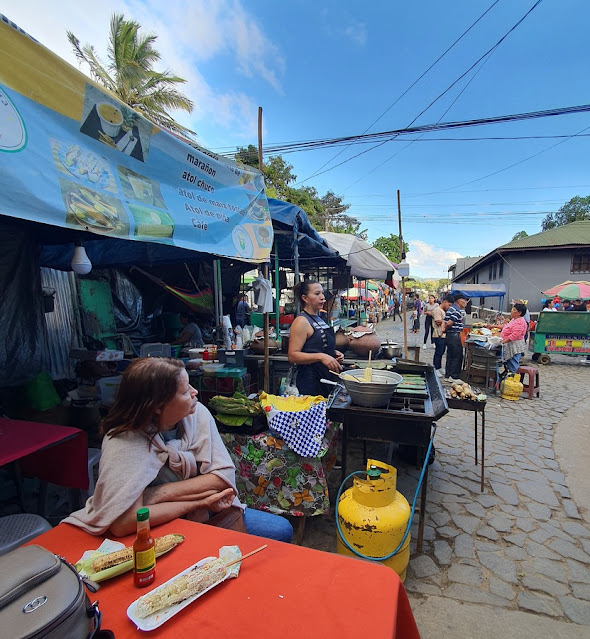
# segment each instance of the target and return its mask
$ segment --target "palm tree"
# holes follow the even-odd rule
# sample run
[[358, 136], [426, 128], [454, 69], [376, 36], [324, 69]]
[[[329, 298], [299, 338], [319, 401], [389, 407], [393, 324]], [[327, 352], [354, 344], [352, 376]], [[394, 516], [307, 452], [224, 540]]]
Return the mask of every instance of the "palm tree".
[[71, 32], [67, 30], [67, 36], [76, 56], [80, 61], [88, 64], [92, 78], [115, 94], [124, 102], [158, 125], [180, 135], [193, 135], [194, 132], [175, 121], [167, 111], [180, 109], [190, 113], [193, 109], [193, 102], [186, 96], [175, 88], [176, 85], [186, 83], [184, 79], [174, 75], [168, 70], [161, 72], [152, 69], [153, 64], [161, 58], [154, 46], [158, 36], [152, 33], [143, 36], [139, 35], [140, 24], [136, 21], [126, 20], [123, 14], [113, 14], [111, 18], [109, 40], [107, 52], [109, 62], [106, 66], [100, 61], [93, 46], [87, 44], [81, 47], [80, 40]]

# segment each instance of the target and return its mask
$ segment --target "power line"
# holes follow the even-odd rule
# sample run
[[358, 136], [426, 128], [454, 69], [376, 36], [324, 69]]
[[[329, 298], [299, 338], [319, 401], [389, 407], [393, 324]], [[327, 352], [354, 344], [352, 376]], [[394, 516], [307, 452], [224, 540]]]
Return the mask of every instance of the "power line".
[[[486, 11], [462, 33], [460, 37], [455, 40], [424, 72], [376, 119], [361, 133], [365, 134], [381, 119], [437, 64], [443, 58], [444, 58], [467, 33], [500, 1], [496, 0]], [[350, 144], [343, 149], [339, 151], [336, 155], [326, 162], [310, 176], [296, 184], [302, 184], [316, 176], [328, 165], [352, 145]]]
[[[492, 47], [484, 54], [448, 87], [427, 106], [423, 111], [418, 114], [403, 131], [409, 131], [412, 124], [422, 115], [444, 95], [461, 79], [477, 65], [483, 59], [488, 55], [504, 41], [508, 35], [518, 27], [543, 0], [537, 0], [535, 3], [519, 21]], [[332, 170], [360, 156], [385, 144], [389, 140], [385, 140], [363, 151], [332, 167], [320, 172], [316, 172], [315, 177]], [[396, 132], [397, 136], [401, 132]]]
[[[590, 104], [580, 105], [498, 116], [477, 119], [436, 123], [376, 133], [336, 138], [320, 139], [289, 143], [263, 148], [263, 155], [270, 155], [295, 150], [299, 151], [315, 149], [371, 139], [376, 140], [393, 136], [434, 131], [443, 131], [502, 123], [553, 117], [590, 112]], [[234, 153], [221, 155], [232, 156], [236, 153]], [[567, 137], [573, 137], [578, 134], [573, 134]], [[386, 139], [384, 143], [390, 141]]]

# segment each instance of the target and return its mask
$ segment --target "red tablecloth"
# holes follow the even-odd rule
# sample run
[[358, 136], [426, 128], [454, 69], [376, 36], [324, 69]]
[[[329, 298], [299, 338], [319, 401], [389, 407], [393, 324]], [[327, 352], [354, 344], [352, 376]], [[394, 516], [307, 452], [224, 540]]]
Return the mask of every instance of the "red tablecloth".
[[87, 436], [85, 432], [71, 427], [50, 424], [0, 418], [0, 466], [18, 460], [22, 475], [33, 476], [66, 487], [88, 489], [88, 455]]
[[[217, 555], [221, 546], [237, 544], [244, 554], [268, 542], [268, 548], [243, 562], [238, 579], [228, 580], [199, 599], [148, 636], [156, 638], [169, 637], [179, 638], [196, 636], [214, 639], [320, 637], [341, 639], [364, 636], [374, 639], [420, 639], [403, 585], [395, 571], [381, 565], [243, 534], [179, 519], [156, 528], [156, 534], [180, 533], [187, 537], [183, 544], [157, 560], [157, 586], [202, 558]], [[113, 631], [117, 639], [144, 636], [126, 616], [127, 606], [147, 591], [134, 588], [132, 573], [127, 573], [104, 583], [91, 600], [98, 599], [103, 616], [103, 627]], [[68, 524], [61, 524], [32, 541], [73, 562], [77, 561], [85, 550], [97, 548], [103, 540]], [[120, 540], [129, 545], [134, 541], [132, 536]]]

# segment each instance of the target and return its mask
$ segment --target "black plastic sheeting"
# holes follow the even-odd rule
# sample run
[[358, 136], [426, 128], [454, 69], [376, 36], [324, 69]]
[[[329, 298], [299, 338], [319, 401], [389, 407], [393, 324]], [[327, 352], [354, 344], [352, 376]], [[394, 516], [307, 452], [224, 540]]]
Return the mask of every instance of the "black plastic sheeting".
[[22, 385], [44, 369], [45, 353], [45, 327], [43, 315], [43, 302], [36, 242], [22, 229], [0, 222], [0, 237], [2, 237], [2, 249], [0, 253], [0, 291], [2, 291], [0, 325], [0, 387], [10, 387]]

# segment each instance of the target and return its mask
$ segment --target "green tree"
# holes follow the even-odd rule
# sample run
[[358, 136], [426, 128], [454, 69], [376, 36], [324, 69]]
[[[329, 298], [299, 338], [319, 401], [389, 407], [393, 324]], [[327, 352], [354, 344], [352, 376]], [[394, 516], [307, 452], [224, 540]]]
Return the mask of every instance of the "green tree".
[[[388, 236], [382, 236], [373, 242], [373, 246], [383, 253], [390, 261], [397, 263], [401, 262], [401, 257], [399, 236], [392, 234]], [[404, 240], [404, 252], [409, 252], [409, 246]]]
[[123, 14], [113, 14], [111, 18], [108, 47], [107, 52], [108, 62], [105, 66], [99, 58], [93, 45], [81, 45], [79, 40], [71, 31], [67, 31], [67, 37], [79, 61], [87, 64], [92, 78], [115, 94], [125, 103], [159, 126], [181, 135], [192, 135], [194, 132], [175, 121], [169, 113], [170, 110], [183, 110], [190, 113], [193, 109], [193, 102], [176, 88], [179, 84], [184, 84], [186, 80], [174, 75], [168, 70], [160, 72], [153, 69], [153, 65], [161, 58], [154, 46], [158, 36], [152, 33], [139, 35], [140, 24], [132, 20], [126, 20]]
[[522, 231], [517, 232], [513, 237], [511, 241], [515, 241], [528, 237], [528, 233], [526, 231], [522, 230]]
[[560, 208], [558, 212], [549, 214], [542, 220], [542, 230], [544, 231], [573, 222], [583, 220], [590, 220], [590, 196], [582, 197], [576, 196]]
[[[344, 214], [351, 206], [343, 202], [341, 197], [329, 191], [321, 198], [314, 186], [307, 186], [296, 188], [292, 185], [297, 181], [297, 175], [293, 173], [293, 166], [287, 162], [280, 155], [271, 157], [263, 163], [263, 172], [265, 180], [265, 189], [267, 196], [277, 198], [296, 205], [305, 211], [313, 227], [317, 230], [326, 230], [356, 234], [366, 239], [367, 235], [367, 230], [360, 231], [360, 222], [355, 218]], [[246, 147], [238, 147], [235, 155], [235, 159], [249, 166], [258, 168], [258, 150], [253, 144]]]

